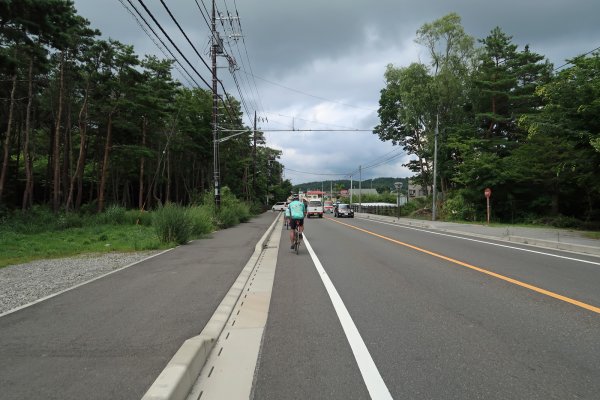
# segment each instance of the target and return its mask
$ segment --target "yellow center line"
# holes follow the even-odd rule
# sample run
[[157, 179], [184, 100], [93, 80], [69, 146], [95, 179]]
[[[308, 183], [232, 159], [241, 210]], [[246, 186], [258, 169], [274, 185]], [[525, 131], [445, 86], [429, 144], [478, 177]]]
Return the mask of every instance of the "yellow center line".
[[580, 307], [593, 312], [600, 314], [600, 308], [550, 291], [538, 287], [497, 273], [457, 260], [428, 250], [403, 242], [396, 240], [380, 234], [342, 222], [327, 217], [328, 220], [374, 236], [430, 255], [450, 262], [494, 277], [548, 296]]

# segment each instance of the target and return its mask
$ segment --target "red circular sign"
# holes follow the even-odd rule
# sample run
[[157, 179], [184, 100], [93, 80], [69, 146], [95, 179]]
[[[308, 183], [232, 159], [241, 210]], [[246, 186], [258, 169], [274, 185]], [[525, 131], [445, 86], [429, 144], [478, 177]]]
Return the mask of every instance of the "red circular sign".
[[492, 192], [490, 188], [486, 188], [484, 191], [484, 194], [486, 198], [489, 198], [490, 197]]

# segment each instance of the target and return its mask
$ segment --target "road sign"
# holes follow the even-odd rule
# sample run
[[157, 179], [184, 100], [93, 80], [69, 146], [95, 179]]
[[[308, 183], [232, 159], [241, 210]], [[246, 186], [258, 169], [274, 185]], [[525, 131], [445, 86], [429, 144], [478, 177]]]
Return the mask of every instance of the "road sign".
[[484, 194], [486, 198], [489, 198], [490, 197], [492, 192], [490, 188], [486, 188], [484, 191]]

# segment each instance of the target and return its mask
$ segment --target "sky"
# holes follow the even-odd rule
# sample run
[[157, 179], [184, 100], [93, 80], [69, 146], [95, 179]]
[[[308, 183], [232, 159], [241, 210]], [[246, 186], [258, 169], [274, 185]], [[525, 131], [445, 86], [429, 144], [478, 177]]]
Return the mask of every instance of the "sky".
[[[380, 92], [385, 87], [384, 74], [387, 64], [402, 67], [415, 62], [428, 62], [426, 49], [415, 43], [417, 29], [452, 12], [460, 16], [466, 33], [477, 39], [485, 38], [496, 25], [512, 38], [520, 51], [528, 43], [531, 50], [544, 56], [558, 68], [570, 58], [600, 47], [600, 0], [333, 0], [216, 0], [216, 5], [223, 17], [238, 16], [241, 27], [231, 34], [230, 23], [237, 27], [235, 19], [217, 23], [219, 33], [226, 41], [225, 47], [240, 68], [235, 73], [237, 86], [224, 57], [219, 57], [218, 75], [230, 95], [244, 99], [244, 124], [252, 127], [254, 111], [258, 116], [258, 127], [265, 132], [267, 146], [281, 150], [285, 178], [296, 184], [349, 178], [366, 180], [378, 177], [409, 177], [413, 174], [404, 165], [410, 158], [399, 147], [380, 140], [371, 130], [378, 124], [377, 110]], [[151, 54], [167, 58], [140, 27], [130, 12], [130, 1], [151, 21], [137, 0], [74, 0], [77, 11], [102, 32], [102, 36], [133, 45], [138, 55]], [[205, 61], [210, 65], [209, 47], [210, 29], [200, 10], [211, 10], [211, 0], [163, 0]], [[143, 0], [146, 6], [203, 78], [210, 83], [211, 74], [172, 21], [159, 0]], [[173, 52], [193, 75], [192, 70], [170, 45]], [[174, 71], [181, 82], [189, 86], [183, 76]], [[195, 80], [204, 88], [202, 81], [195, 75]]]

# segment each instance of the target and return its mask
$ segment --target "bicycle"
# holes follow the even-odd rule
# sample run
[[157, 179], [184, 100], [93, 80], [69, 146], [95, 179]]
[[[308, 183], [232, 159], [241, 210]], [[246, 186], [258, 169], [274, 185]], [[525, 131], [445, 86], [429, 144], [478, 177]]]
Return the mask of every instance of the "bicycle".
[[296, 253], [296, 255], [298, 255], [300, 243], [301, 242], [299, 229], [299, 225], [297, 223], [294, 230], [294, 250]]

